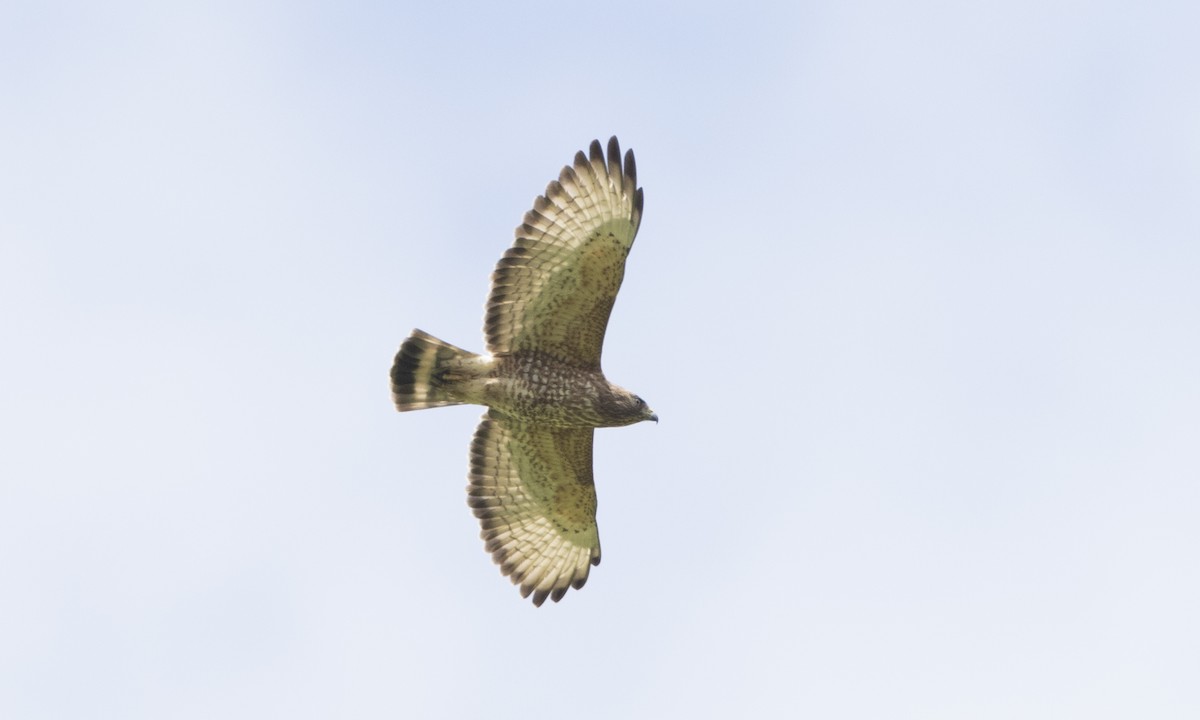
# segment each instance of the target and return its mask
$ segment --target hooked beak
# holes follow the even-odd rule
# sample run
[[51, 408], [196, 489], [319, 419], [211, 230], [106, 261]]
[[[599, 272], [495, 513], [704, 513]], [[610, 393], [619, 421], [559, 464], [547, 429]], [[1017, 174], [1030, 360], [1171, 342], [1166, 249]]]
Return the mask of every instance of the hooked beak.
[[656, 413], [651, 412], [649, 416], [645, 419], [654, 421], [656, 424], [660, 421]]

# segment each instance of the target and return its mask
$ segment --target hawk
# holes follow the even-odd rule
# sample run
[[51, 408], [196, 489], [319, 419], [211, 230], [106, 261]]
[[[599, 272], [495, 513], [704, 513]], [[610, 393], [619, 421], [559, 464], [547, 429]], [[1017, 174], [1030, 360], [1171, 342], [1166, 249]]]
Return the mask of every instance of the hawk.
[[594, 429], [659, 419], [640, 397], [606, 380], [601, 368], [601, 351], [607, 323], [624, 274], [625, 263], [642, 218], [643, 190], [637, 186], [634, 152], [626, 151], [623, 164], [617, 137], [610, 138], [606, 155], [599, 141], [592, 141], [587, 157], [581, 151], [534, 202], [492, 275], [484, 326], [487, 353], [476, 355], [416, 329], [401, 345], [390, 371], [392, 398], [399, 412], [462, 404], [488, 406], [471, 443], [468, 502], [482, 526], [481, 538], [502, 572], [538, 607], [548, 597], [557, 603], [570, 587], [581, 588], [600, 558], [592, 459]]

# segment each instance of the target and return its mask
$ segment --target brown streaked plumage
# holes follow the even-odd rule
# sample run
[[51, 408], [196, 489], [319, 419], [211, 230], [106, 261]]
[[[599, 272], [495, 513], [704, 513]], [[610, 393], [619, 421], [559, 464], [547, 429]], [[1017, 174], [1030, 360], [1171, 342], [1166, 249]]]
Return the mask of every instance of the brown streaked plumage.
[[486, 355], [473, 354], [416, 329], [403, 343], [391, 368], [392, 400], [400, 411], [469, 403], [488, 406], [472, 442], [468, 502], [481, 523], [485, 546], [506, 575], [539, 607], [547, 597], [557, 602], [570, 587], [581, 588], [600, 558], [592, 464], [593, 428], [620, 426], [658, 418], [639, 397], [607, 381], [601, 369], [601, 352], [608, 319], [623, 278], [626, 258], [640, 225], [643, 201], [632, 150], [622, 160], [617, 139], [610, 138], [606, 154], [598, 141], [591, 142], [588, 156], [580, 152], [535, 201], [494, 272], [485, 315]]

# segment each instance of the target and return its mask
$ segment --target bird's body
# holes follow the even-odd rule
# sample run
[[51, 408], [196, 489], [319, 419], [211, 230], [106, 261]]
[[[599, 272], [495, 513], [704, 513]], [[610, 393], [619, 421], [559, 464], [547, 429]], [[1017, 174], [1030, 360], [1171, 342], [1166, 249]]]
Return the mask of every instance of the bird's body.
[[501, 258], [494, 273], [484, 326], [489, 353], [476, 355], [416, 329], [398, 351], [391, 372], [393, 402], [402, 411], [468, 403], [489, 407], [472, 441], [469, 503], [483, 526], [482, 536], [501, 569], [539, 606], [548, 596], [557, 602], [569, 587], [581, 587], [601, 555], [595, 521], [596, 500], [592, 475], [592, 429], [658, 419], [639, 397], [607, 381], [600, 367], [600, 354], [608, 317], [623, 277], [625, 261], [640, 223], [642, 204], [632, 152], [627, 153], [623, 167], [616, 137], [609, 141], [607, 161], [598, 141], [592, 143], [589, 157], [580, 153], [526, 215], [513, 246]]
[[[454, 355], [425, 382], [452, 401], [438, 404], [475, 404], [487, 406], [510, 417], [554, 427], [604, 427], [626, 425], [644, 419], [633, 401], [630, 413], [621, 414], [620, 398], [627, 397], [630, 393], [608, 382], [601, 371], [569, 366], [553, 357], [537, 351], [523, 351], [495, 356], [477, 355], [454, 347]], [[413, 337], [447, 348], [453, 347], [416, 330]], [[403, 374], [399, 388], [409, 385]], [[403, 407], [402, 410], [422, 409], [431, 404], [420, 407]], [[415, 342], [409, 347], [420, 347]]]

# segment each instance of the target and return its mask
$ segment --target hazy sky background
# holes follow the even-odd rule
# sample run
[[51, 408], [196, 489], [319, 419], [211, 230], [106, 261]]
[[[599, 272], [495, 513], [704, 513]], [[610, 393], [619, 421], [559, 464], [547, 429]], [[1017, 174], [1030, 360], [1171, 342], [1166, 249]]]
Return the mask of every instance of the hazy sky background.
[[[6, 3], [0, 11], [0, 372], [0, 716], [7, 718], [454, 718], [459, 717], [1200, 718], [1200, 8], [1195, 2], [1005, 2], [597, 3]], [[615, 134], [636, 152], [646, 211], [606, 340], [607, 375], [646, 398], [663, 422], [598, 432], [596, 462], [604, 559], [583, 590], [536, 610], [492, 566], [465, 500], [468, 444], [480, 410], [471, 406], [401, 415], [392, 410], [386, 375], [398, 343], [414, 326], [478, 350], [489, 273], [533, 198], [589, 140]]]

